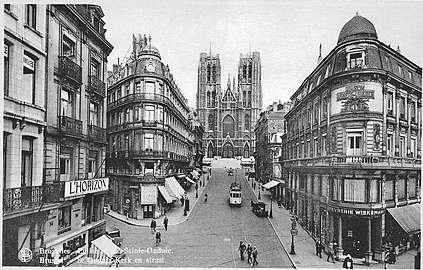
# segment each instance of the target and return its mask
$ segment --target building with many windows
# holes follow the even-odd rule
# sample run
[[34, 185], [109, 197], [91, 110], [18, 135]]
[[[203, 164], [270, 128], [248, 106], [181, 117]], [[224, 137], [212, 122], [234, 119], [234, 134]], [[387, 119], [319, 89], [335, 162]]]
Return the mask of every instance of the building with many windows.
[[169, 190], [169, 182], [172, 187], [178, 184], [173, 176], [179, 173], [184, 173], [187, 168], [193, 165], [195, 136], [189, 116], [190, 112], [186, 99], [176, 84], [168, 66], [162, 63], [160, 54], [157, 48], [151, 45], [151, 36], [148, 41], [145, 36], [138, 35], [133, 37], [133, 52], [131, 57], [123, 66], [115, 65], [108, 79], [107, 109], [109, 150], [107, 164], [107, 168], [111, 183], [110, 203], [112, 210], [136, 219], [151, 218], [165, 213], [172, 202], [179, 200], [183, 192], [179, 186], [178, 190]]
[[[45, 16], [45, 5], [27, 4], [29, 5], [4, 4], [4, 106], [3, 117], [4, 121], [3, 132], [3, 227], [2, 237], [3, 243], [3, 265], [8, 266], [22, 265], [18, 258], [18, 252], [22, 249], [28, 249], [35, 253], [45, 242], [43, 234], [44, 224], [48, 218], [49, 212], [56, 204], [44, 203], [43, 191], [45, 187], [43, 179], [43, 166], [44, 132], [46, 124], [45, 117], [45, 66], [46, 56], [45, 43], [46, 39]], [[33, 260], [30, 265], [37, 265]]]
[[265, 184], [272, 180], [282, 183], [282, 185], [279, 185], [275, 192], [275, 196], [279, 198], [281, 197], [281, 189], [284, 183], [282, 176], [281, 164], [279, 162], [279, 158], [282, 154], [282, 141], [281, 137], [285, 132], [285, 114], [290, 110], [291, 102], [281, 103], [274, 102], [272, 105], [268, 106], [265, 111], [261, 112], [260, 117], [257, 122], [254, 129], [256, 141], [256, 150], [254, 154], [255, 160], [255, 177], [263, 184]]
[[412, 240], [420, 234], [421, 171], [421, 101], [422, 69], [402, 54], [379, 40], [374, 25], [367, 19], [357, 14], [342, 27], [336, 47], [323, 59], [319, 58], [318, 65], [291, 97], [293, 108], [286, 114], [287, 132], [282, 145], [286, 153], [282, 161], [284, 177], [287, 181], [285, 204], [296, 214], [300, 223], [315, 237], [326, 243], [333, 241], [337, 242], [337, 256], [348, 253], [356, 257], [364, 257], [367, 264], [372, 259], [383, 260], [383, 247], [387, 245], [394, 246], [400, 251], [410, 247]]
[[204, 124], [205, 132], [203, 142], [205, 149], [205, 156], [212, 158], [217, 155], [226, 158], [240, 157], [251, 158], [255, 149], [254, 125], [259, 117], [262, 106], [261, 69], [260, 52], [254, 52], [245, 55], [241, 54], [238, 67], [238, 83], [236, 86], [234, 77], [232, 87], [229, 74], [226, 88], [221, 89], [221, 70], [219, 53], [216, 55], [201, 53], [199, 62], [198, 71], [197, 110], [200, 122]]

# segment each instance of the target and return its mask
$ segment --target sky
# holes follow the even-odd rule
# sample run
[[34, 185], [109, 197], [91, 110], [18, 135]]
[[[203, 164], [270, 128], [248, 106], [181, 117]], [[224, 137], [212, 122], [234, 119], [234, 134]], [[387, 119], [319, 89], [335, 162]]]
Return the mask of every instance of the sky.
[[379, 40], [395, 48], [400, 47], [402, 54], [419, 66], [423, 65], [422, 43], [423, 35], [423, 1], [288, 1], [230, 0], [182, 0], [176, 1], [166, 0], [139, 0], [107, 1], [96, 2], [103, 8], [107, 40], [115, 47], [109, 57], [109, 69], [120, 60], [120, 63], [131, 54], [132, 34], [145, 34], [152, 37], [152, 45], [158, 47], [163, 64], [168, 64], [178, 86], [192, 108], [196, 108], [196, 99], [198, 64], [201, 52], [209, 53], [211, 43], [211, 53], [220, 55], [222, 74], [222, 87], [226, 87], [228, 75], [236, 76], [240, 53], [260, 52], [262, 68], [263, 109], [274, 102], [289, 101], [291, 96], [299, 87], [303, 80], [316, 68], [320, 42], [322, 46], [322, 56], [326, 57], [336, 45], [339, 33], [346, 22], [358, 13], [372, 22], [376, 29]]

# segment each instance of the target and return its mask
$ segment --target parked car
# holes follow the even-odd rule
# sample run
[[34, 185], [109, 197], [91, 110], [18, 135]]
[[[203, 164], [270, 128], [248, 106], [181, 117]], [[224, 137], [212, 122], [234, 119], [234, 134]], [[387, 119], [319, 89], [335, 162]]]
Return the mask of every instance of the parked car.
[[123, 239], [121, 236], [120, 229], [119, 229], [115, 227], [111, 227], [111, 228], [106, 229], [106, 235], [108, 235], [116, 245], [120, 247], [122, 245]]

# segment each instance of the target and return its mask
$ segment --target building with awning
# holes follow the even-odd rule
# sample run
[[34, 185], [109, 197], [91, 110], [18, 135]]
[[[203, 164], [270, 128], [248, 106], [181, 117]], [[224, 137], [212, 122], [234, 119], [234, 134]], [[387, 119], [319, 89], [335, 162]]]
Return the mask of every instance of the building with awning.
[[175, 178], [176, 177], [169, 177], [165, 179], [165, 187], [168, 193], [174, 202], [175, 201], [179, 200], [184, 196], [185, 192], [184, 189], [183, 189]]
[[280, 181], [272, 180], [267, 183], [261, 186], [266, 189], [270, 189], [277, 186], [278, 185], [282, 183]]
[[125, 254], [122, 249], [117, 246], [117, 245], [113, 243], [112, 239], [106, 235], [104, 235], [92, 241], [92, 244], [91, 249], [89, 253], [91, 258], [96, 260], [97, 261], [106, 262], [104, 263], [110, 262], [115, 258], [120, 258], [124, 256], [125, 256]]
[[160, 194], [161, 194], [166, 202], [167, 203], [169, 204], [173, 202], [172, 199], [169, 194], [165, 187], [166, 186], [157, 186], [158, 189]]

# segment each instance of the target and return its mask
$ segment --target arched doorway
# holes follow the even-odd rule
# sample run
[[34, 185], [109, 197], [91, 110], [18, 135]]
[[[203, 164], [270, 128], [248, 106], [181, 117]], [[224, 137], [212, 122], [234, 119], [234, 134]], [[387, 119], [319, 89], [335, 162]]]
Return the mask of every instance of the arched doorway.
[[246, 142], [244, 146], [244, 152], [243, 157], [245, 158], [249, 158], [250, 156], [250, 149], [248, 143]]
[[233, 145], [228, 142], [224, 144], [222, 152], [222, 157], [225, 158], [233, 158], [234, 156], [234, 152]]
[[207, 157], [209, 158], [213, 158], [214, 156], [214, 148], [212, 144], [213, 143], [209, 143], [207, 153]]

